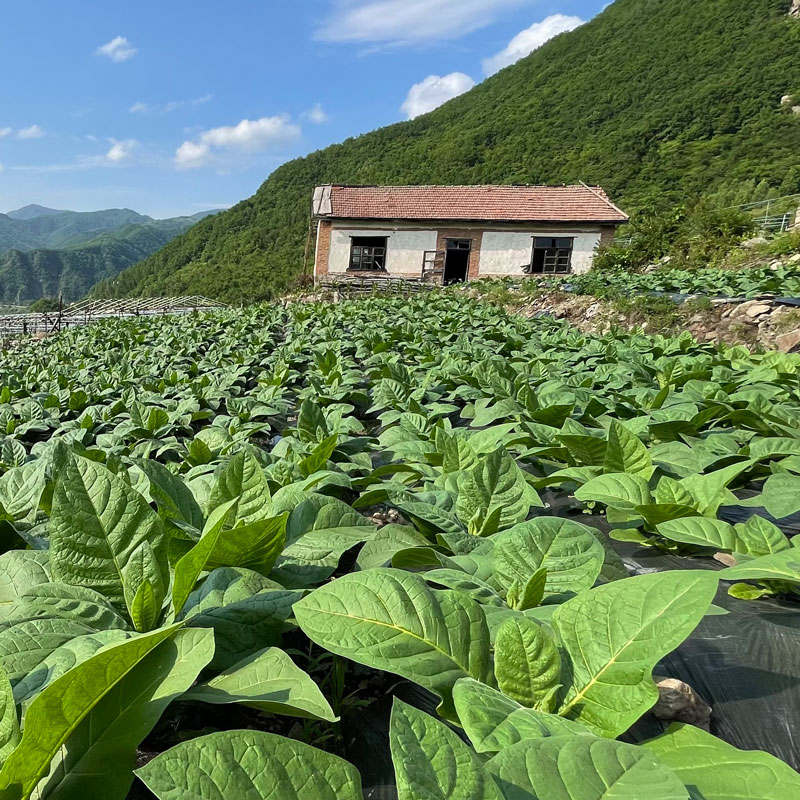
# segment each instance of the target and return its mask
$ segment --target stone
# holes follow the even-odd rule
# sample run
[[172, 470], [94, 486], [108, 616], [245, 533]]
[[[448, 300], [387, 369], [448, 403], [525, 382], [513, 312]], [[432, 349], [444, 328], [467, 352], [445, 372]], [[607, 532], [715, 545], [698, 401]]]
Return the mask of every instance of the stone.
[[768, 241], [764, 236], [758, 236], [744, 241], [741, 246], [745, 248], [754, 248], [767, 243]]
[[796, 253], [788, 258], [788, 263], [793, 264], [800, 262], [800, 253]]
[[585, 319], [592, 319], [598, 314], [600, 307], [600, 303], [594, 303], [587, 307], [585, 314]]
[[776, 343], [778, 351], [785, 353], [797, 352], [800, 345], [800, 328], [794, 330], [776, 337]]
[[730, 316], [740, 320], [755, 320], [764, 314], [769, 313], [771, 309], [771, 305], [760, 301], [752, 300], [741, 304], [732, 312]]
[[792, 100], [792, 96], [791, 94], [787, 94], [781, 97], [781, 105], [784, 106], [789, 104]]
[[659, 698], [652, 711], [656, 718], [665, 721], [675, 721], [693, 725], [702, 729], [708, 731], [712, 710], [710, 706], [703, 700], [691, 686], [684, 682], [673, 678], [656, 678]]
[[792, 5], [788, 13], [790, 17], [800, 18], [800, 0], [793, 0]]

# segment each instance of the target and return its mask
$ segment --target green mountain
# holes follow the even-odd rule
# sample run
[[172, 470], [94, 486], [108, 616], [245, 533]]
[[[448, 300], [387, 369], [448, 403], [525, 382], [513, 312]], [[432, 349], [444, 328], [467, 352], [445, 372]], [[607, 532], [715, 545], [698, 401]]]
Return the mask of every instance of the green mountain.
[[800, 192], [800, 118], [781, 97], [800, 93], [800, 19], [789, 15], [792, 0], [618, 0], [589, 23], [546, 44], [528, 57], [428, 115], [352, 139], [287, 164], [275, 171], [253, 197], [202, 223], [147, 260], [97, 288], [98, 293], [111, 296], [197, 292], [232, 301], [268, 298], [290, 286], [302, 270], [313, 186], [324, 183], [554, 183], [583, 181], [604, 186], [627, 210], [684, 202], [687, 198], [756, 184], [785, 193]]
[[[157, 221], [136, 214], [147, 221], [115, 228], [80, 245], [62, 249], [40, 249], [22, 250], [14, 249], [0, 255], [0, 302], [20, 304], [46, 297], [55, 298], [62, 294], [65, 302], [72, 302], [84, 297], [96, 282], [115, 276], [121, 271], [147, 257], [187, 230], [208, 213]], [[62, 234], [70, 227], [64, 226], [60, 228]]]

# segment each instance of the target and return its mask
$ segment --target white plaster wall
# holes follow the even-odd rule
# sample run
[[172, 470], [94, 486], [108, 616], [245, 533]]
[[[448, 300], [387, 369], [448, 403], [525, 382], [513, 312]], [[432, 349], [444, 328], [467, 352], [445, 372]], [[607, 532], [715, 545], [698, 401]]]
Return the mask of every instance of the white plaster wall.
[[[486, 232], [483, 237], [479, 269], [479, 276], [490, 276], [523, 275], [522, 267], [530, 263], [534, 234], [530, 233], [504, 232]], [[564, 237], [573, 238], [572, 272], [583, 273], [591, 269], [595, 251], [599, 245], [601, 236], [600, 232], [571, 232], [537, 232], [535, 236], [559, 238]]]
[[436, 250], [438, 234], [436, 230], [416, 231], [396, 231], [365, 228], [361, 229], [333, 229], [330, 249], [329, 274], [340, 274], [347, 271], [350, 260], [351, 236], [388, 237], [387, 247], [386, 269], [389, 274], [412, 274], [421, 275], [425, 250]]

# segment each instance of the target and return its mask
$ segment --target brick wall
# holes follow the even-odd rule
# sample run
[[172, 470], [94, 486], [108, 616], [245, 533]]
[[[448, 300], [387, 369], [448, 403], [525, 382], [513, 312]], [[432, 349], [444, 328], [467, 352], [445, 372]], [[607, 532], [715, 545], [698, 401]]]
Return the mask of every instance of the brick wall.
[[467, 280], [473, 280], [478, 278], [479, 272], [480, 258], [483, 235], [483, 231], [456, 229], [442, 229], [438, 231], [437, 250], [442, 251], [446, 251], [447, 243], [447, 239], [467, 239], [471, 241], [471, 249]]
[[600, 246], [606, 246], [610, 245], [613, 241], [615, 236], [616, 230], [616, 226], [606, 226], [601, 228]]
[[314, 273], [315, 279], [326, 277], [328, 273], [332, 227], [332, 222], [329, 220], [320, 220], [318, 225], [317, 242]]

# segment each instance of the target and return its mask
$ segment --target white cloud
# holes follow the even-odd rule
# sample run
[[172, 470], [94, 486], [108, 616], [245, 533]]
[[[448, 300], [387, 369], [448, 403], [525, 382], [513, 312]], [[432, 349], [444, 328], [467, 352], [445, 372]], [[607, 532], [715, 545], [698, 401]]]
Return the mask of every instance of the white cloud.
[[112, 61], [116, 63], [124, 62], [134, 57], [138, 51], [126, 37], [118, 36], [105, 44], [97, 48], [96, 54], [102, 56], [107, 57]]
[[4, 165], [0, 163], [0, 173], [4, 171]]
[[12, 128], [8, 127], [3, 127], [5, 128], [0, 128], [0, 138], [2, 138], [9, 135], [13, 132]]
[[403, 44], [411, 44], [424, 41], [454, 39], [492, 23], [503, 10], [527, 4], [531, 0], [334, 0], [334, 11], [329, 17], [315, 32], [315, 38], [322, 41]]
[[464, 73], [456, 72], [445, 76], [431, 75], [421, 82], [414, 85], [410, 90], [401, 108], [409, 120], [431, 111], [448, 101], [468, 91], [476, 85], [474, 80]]
[[576, 16], [569, 16], [561, 14], [556, 14], [548, 17], [516, 35], [504, 49], [490, 58], [484, 59], [483, 68], [486, 75], [492, 75], [504, 68], [513, 64], [525, 57], [558, 34], [572, 30], [583, 24], [584, 20]]
[[17, 137], [20, 139], [37, 139], [42, 138], [45, 134], [44, 130], [37, 124], [35, 124], [17, 131]]
[[155, 104], [153, 105], [142, 102], [137, 102], [130, 107], [129, 112], [135, 114], [158, 115], [164, 115], [183, 108], [190, 107], [197, 107], [207, 103], [214, 97], [210, 93], [197, 98], [168, 102], [164, 104]]
[[331, 120], [328, 114], [324, 109], [321, 103], [316, 103], [313, 108], [303, 114], [302, 117], [309, 120], [312, 124], [321, 125], [325, 124]]
[[215, 156], [228, 151], [250, 153], [255, 153], [290, 144], [298, 140], [302, 134], [300, 126], [293, 124], [287, 114], [253, 120], [243, 120], [234, 126], [223, 126], [202, 132], [194, 141], [185, 141], [176, 151], [175, 162], [178, 167], [189, 168], [202, 166], [213, 160]]
[[112, 146], [105, 155], [105, 159], [113, 164], [118, 164], [128, 160], [133, 156], [133, 152], [138, 145], [137, 141], [132, 139], [122, 140], [123, 141], [112, 140]]

